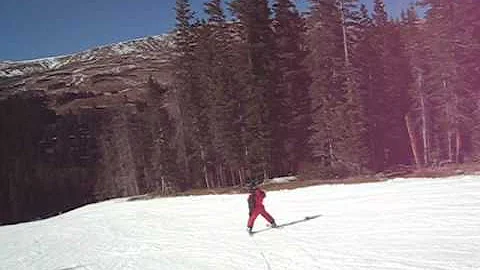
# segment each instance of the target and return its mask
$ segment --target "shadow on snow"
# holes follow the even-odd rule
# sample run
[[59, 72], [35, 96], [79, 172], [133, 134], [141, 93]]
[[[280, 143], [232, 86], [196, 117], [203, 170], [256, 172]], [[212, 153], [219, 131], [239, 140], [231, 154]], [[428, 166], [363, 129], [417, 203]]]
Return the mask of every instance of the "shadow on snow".
[[322, 216], [323, 215], [315, 215], [313, 216], [306, 216], [305, 218], [298, 220], [293, 221], [286, 223], [280, 224], [275, 228], [269, 227], [264, 229], [256, 230], [258, 231], [253, 231], [252, 234], [254, 234], [270, 230], [271, 229], [280, 229], [289, 226], [304, 222], [312, 220]]

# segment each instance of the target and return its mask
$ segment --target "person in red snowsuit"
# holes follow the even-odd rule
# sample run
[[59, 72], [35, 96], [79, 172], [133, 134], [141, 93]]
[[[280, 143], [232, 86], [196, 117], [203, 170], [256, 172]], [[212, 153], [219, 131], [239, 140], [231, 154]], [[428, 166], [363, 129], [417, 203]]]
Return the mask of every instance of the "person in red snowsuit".
[[250, 186], [250, 193], [248, 198], [249, 212], [249, 217], [247, 225], [248, 231], [250, 233], [252, 233], [252, 229], [256, 218], [261, 215], [269, 222], [270, 222], [272, 227], [277, 227], [274, 219], [265, 209], [263, 204], [263, 200], [266, 196], [265, 192], [259, 188], [255, 186]]

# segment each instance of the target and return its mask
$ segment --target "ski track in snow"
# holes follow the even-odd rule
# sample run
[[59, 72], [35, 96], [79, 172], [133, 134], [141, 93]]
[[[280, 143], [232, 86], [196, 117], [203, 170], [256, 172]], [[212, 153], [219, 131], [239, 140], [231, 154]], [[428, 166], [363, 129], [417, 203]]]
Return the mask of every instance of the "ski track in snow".
[[89, 205], [47, 220], [0, 227], [0, 269], [76, 270], [137, 269], [318, 269], [440, 270], [449, 269], [455, 270], [480, 269], [480, 176], [458, 176], [442, 179], [398, 179], [385, 182], [350, 185], [328, 185], [273, 192], [268, 192], [265, 200], [266, 208], [276, 219], [279, 225], [301, 220], [306, 216], [320, 216], [311, 220], [303, 221], [277, 229], [266, 229], [266, 222], [261, 216], [257, 219], [254, 230], [262, 231], [250, 237], [246, 232], [247, 212], [246, 194], [197, 196], [131, 201], [120, 199]]

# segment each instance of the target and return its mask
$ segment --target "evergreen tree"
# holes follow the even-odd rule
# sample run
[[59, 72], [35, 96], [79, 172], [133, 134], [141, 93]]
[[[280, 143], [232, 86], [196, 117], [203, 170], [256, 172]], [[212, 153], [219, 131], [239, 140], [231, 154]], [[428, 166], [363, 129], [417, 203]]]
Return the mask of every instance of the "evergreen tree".
[[404, 119], [408, 108], [408, 99], [407, 90], [411, 83], [410, 70], [408, 64], [408, 58], [404, 55], [405, 51], [401, 41], [399, 27], [392, 22], [388, 21], [388, 17], [383, 0], [375, 0], [371, 27], [366, 38], [362, 43], [362, 55], [368, 53], [370, 59], [364, 59], [369, 62], [361, 65], [367, 68], [362, 72], [362, 87], [367, 87], [367, 93], [363, 93], [367, 110], [368, 126], [369, 148], [372, 154], [372, 168], [376, 171], [382, 171], [387, 167], [396, 164], [408, 163], [410, 159], [409, 143]]
[[288, 0], [276, 0], [273, 6], [275, 15], [273, 24], [276, 44], [276, 70], [278, 79], [274, 95], [274, 107], [271, 120], [273, 124], [273, 153], [274, 167], [276, 174], [296, 173], [298, 170], [299, 162], [310, 158], [309, 149], [307, 144], [310, 136], [309, 127], [311, 125], [310, 100], [310, 96], [308, 87], [310, 79], [304, 63], [306, 53], [304, 41], [305, 27], [305, 23], [292, 1]]
[[204, 22], [197, 22], [194, 27], [194, 33], [195, 45], [193, 53], [193, 67], [191, 79], [192, 83], [191, 91], [189, 94], [191, 99], [187, 108], [188, 116], [191, 122], [191, 133], [192, 141], [191, 156], [195, 161], [196, 166], [193, 171], [202, 175], [204, 180], [205, 186], [209, 188], [213, 187], [212, 179], [210, 179], [209, 168], [208, 164], [210, 164], [214, 158], [213, 146], [212, 142], [213, 138], [213, 128], [210, 112], [211, 103], [209, 89], [211, 82], [211, 75], [205, 71], [211, 69], [210, 60], [213, 53], [209, 47], [204, 46], [205, 41], [209, 41], [210, 29]]
[[460, 78], [465, 84], [466, 93], [463, 98], [462, 109], [463, 114], [468, 116], [461, 123], [462, 133], [460, 137], [463, 141], [457, 151], [456, 158], [459, 162], [467, 158], [478, 160], [480, 156], [480, 124], [480, 105], [477, 101], [480, 97], [478, 91], [474, 91], [480, 83], [480, 53], [480, 7], [477, 1], [471, 0], [467, 0], [464, 5], [460, 6], [459, 24], [460, 24], [459, 38], [461, 42], [458, 58], [460, 62]]
[[372, 55], [369, 65], [368, 83], [369, 89], [368, 99], [366, 103], [369, 109], [369, 136], [370, 146], [372, 153], [372, 166], [374, 171], [380, 171], [384, 169], [385, 163], [385, 150], [386, 144], [384, 136], [387, 131], [387, 123], [388, 119], [386, 115], [383, 111], [390, 106], [386, 100], [386, 94], [385, 85], [386, 87], [385, 66], [386, 37], [388, 30], [388, 17], [382, 0], [374, 0], [374, 11], [372, 14], [372, 29], [368, 40]]
[[385, 142], [384, 157], [384, 162], [387, 167], [393, 166], [399, 164], [409, 164], [411, 161], [412, 153], [409, 146], [408, 134], [405, 121], [405, 117], [409, 108], [409, 103], [408, 88], [412, 85], [413, 80], [405, 45], [401, 37], [400, 26], [398, 23], [391, 23], [388, 28], [386, 47], [383, 63], [384, 63], [385, 87], [386, 95], [385, 100], [388, 107], [384, 108], [386, 131], [384, 135]]
[[432, 146], [427, 150], [431, 157], [430, 163], [443, 160], [447, 160], [451, 162], [459, 162], [463, 159], [463, 155], [465, 142], [471, 141], [469, 126], [476, 122], [473, 112], [476, 106], [473, 101], [476, 95], [469, 80], [478, 62], [472, 56], [475, 52], [472, 42], [472, 27], [478, 19], [478, 15], [471, 16], [478, 7], [473, 2], [467, 1], [459, 2], [426, 0], [420, 2], [428, 8], [426, 15], [426, 38], [432, 50], [431, 58], [428, 62], [429, 69], [426, 75], [425, 86], [431, 92], [432, 116]]
[[334, 132], [338, 125], [339, 118], [336, 114], [338, 104], [342, 95], [341, 90], [339, 76], [341, 68], [344, 62], [343, 57], [341, 27], [338, 11], [334, 1], [328, 1], [316, 0], [311, 2], [310, 12], [307, 22], [307, 45], [309, 50], [309, 54], [306, 61], [312, 81], [310, 88], [312, 99], [312, 106], [314, 110], [313, 121], [312, 127], [314, 132], [311, 140], [312, 154], [314, 159], [321, 159], [323, 164], [327, 168], [331, 168], [332, 164], [335, 159], [334, 148], [335, 137]]
[[426, 63], [430, 57], [431, 53], [428, 44], [425, 40], [423, 31], [421, 29], [421, 22], [416, 13], [415, 7], [412, 4], [402, 16], [403, 40], [406, 47], [406, 52], [409, 59], [411, 71], [414, 80], [412, 84], [409, 88], [410, 104], [409, 110], [405, 118], [405, 120], [409, 133], [410, 144], [415, 163], [418, 167], [422, 167], [429, 160], [428, 153], [430, 142], [430, 115], [429, 94], [425, 86], [425, 74], [428, 69]]
[[334, 174], [357, 171], [364, 167], [367, 162], [365, 157], [368, 153], [366, 147], [364, 111], [360, 93], [358, 91], [358, 82], [357, 74], [351, 63], [352, 57], [357, 49], [356, 44], [359, 37], [360, 12], [355, 1], [316, 0], [311, 2], [311, 12], [307, 21], [309, 26], [307, 38], [310, 54], [307, 61], [312, 79], [310, 89], [313, 98], [312, 103], [316, 112], [314, 116], [314, 136], [312, 142], [314, 159], [321, 159], [326, 171], [330, 170]]
[[388, 14], [386, 10], [384, 0], [374, 0], [374, 6], [372, 16], [373, 14], [373, 20], [376, 26], [386, 26], [388, 23]]
[[152, 118], [148, 124], [151, 129], [153, 140], [152, 155], [155, 178], [160, 180], [160, 190], [162, 194], [168, 194], [168, 187], [175, 185], [181, 188], [186, 185], [184, 177], [178, 167], [176, 158], [177, 154], [176, 148], [173, 141], [175, 130], [174, 123], [164, 105], [165, 101], [165, 96], [168, 89], [160, 85], [156, 80], [149, 76], [148, 83], [148, 92], [149, 100], [152, 104]]
[[273, 101], [273, 90], [275, 86], [274, 67], [274, 45], [273, 32], [271, 26], [270, 11], [267, 0], [236, 0], [231, 2], [231, 7], [236, 17], [242, 25], [248, 60], [249, 84], [245, 91], [245, 138], [246, 148], [244, 152], [252, 174], [256, 177], [263, 173], [263, 178], [268, 178], [269, 176], [272, 159], [272, 129], [270, 120], [272, 116]]
[[345, 90], [345, 94], [343, 104], [339, 107], [344, 124], [343, 126], [344, 130], [339, 133], [343, 139], [338, 142], [340, 150], [337, 157], [350, 172], [357, 173], [363, 171], [368, 167], [370, 155], [367, 140], [367, 126], [365, 105], [362, 99], [362, 93], [360, 89], [360, 77], [359, 70], [353, 65], [352, 61], [359, 53], [359, 45], [365, 31], [362, 25], [362, 9], [358, 5], [358, 0], [341, 0], [336, 3], [338, 3], [341, 14], [343, 48], [344, 52], [343, 57], [345, 65], [344, 72], [345, 80], [344, 84]]
[[366, 156], [363, 160], [366, 167], [373, 170], [377, 168], [374, 153], [377, 143], [374, 130], [376, 117], [375, 116], [376, 106], [374, 106], [375, 98], [375, 83], [374, 81], [375, 73], [378, 69], [377, 66], [380, 61], [380, 56], [376, 54], [373, 34], [374, 30], [373, 22], [365, 5], [361, 5], [358, 15], [357, 41], [355, 53], [352, 57], [352, 64], [356, 80], [356, 87], [359, 99], [363, 109], [363, 130], [365, 152]]
[[[214, 162], [216, 175], [220, 184], [225, 186], [226, 180], [226, 172], [228, 168], [232, 171], [240, 169], [241, 159], [241, 154], [239, 149], [242, 149], [238, 121], [238, 105], [241, 101], [235, 95], [235, 91], [239, 84], [235, 79], [235, 73], [239, 71], [235, 64], [234, 44], [237, 42], [234, 39], [235, 33], [232, 29], [232, 25], [226, 22], [225, 15], [220, 0], [213, 0], [205, 4], [205, 12], [208, 17], [208, 22], [205, 26], [206, 34], [205, 38], [199, 40], [200, 46], [205, 53], [203, 59], [204, 64], [203, 75], [209, 103], [209, 116], [213, 141], [213, 150], [215, 157], [212, 162]], [[231, 177], [232, 181], [237, 177]]]
[[221, 180], [217, 181], [220, 185], [224, 184], [225, 180], [223, 176], [223, 167], [226, 163], [227, 151], [229, 150], [226, 132], [229, 127], [225, 124], [232, 120], [231, 110], [229, 110], [227, 105], [228, 101], [226, 98], [228, 90], [228, 85], [226, 76], [228, 67], [227, 64], [228, 59], [227, 50], [228, 51], [225, 15], [222, 6], [222, 0], [211, 0], [205, 4], [204, 10], [208, 17], [208, 22], [206, 26], [207, 36], [203, 41], [201, 47], [207, 51], [206, 63], [204, 72], [206, 76], [206, 86], [209, 104], [209, 115], [213, 140], [212, 144], [213, 148], [212, 151], [215, 156], [212, 161], [215, 166], [216, 175]]
[[174, 67], [174, 92], [176, 107], [176, 119], [178, 127], [176, 137], [179, 150], [179, 160], [183, 165], [184, 174], [187, 179], [191, 178], [189, 154], [189, 139], [188, 135], [191, 129], [191, 122], [188, 118], [188, 108], [191, 101], [191, 93], [194, 86], [192, 77], [193, 71], [194, 41], [192, 24], [193, 16], [189, 0], [176, 0], [176, 26], [174, 32], [174, 41], [175, 45], [174, 49], [176, 56], [173, 63]]

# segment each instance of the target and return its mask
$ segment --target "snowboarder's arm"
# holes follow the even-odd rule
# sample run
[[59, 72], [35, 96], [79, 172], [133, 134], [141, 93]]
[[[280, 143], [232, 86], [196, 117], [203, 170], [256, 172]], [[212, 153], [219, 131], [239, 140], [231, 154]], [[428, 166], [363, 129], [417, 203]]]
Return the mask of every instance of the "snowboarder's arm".
[[252, 213], [254, 208], [255, 208], [255, 196], [254, 196], [251, 194], [250, 194], [247, 201], [248, 201], [249, 213], [249, 215], [250, 217]]
[[266, 197], [266, 193], [262, 190], [259, 189], [258, 191], [259, 193], [259, 197], [263, 198], [262, 199]]

